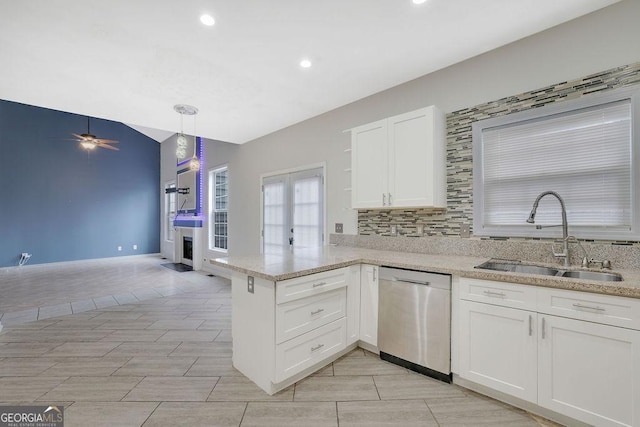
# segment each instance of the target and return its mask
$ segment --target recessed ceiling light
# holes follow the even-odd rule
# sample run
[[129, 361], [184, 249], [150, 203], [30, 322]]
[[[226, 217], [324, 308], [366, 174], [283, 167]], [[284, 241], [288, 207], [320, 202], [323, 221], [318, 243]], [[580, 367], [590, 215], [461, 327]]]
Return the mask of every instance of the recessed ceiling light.
[[211, 15], [205, 14], [204, 14], [200, 16], [200, 19], [201, 23], [207, 26], [212, 26], [215, 24], [215, 20], [214, 19]]
[[428, 0], [412, 0], [413, 3], [417, 5], [425, 3]]
[[311, 61], [308, 59], [302, 59], [300, 62], [300, 67], [305, 68], [310, 68], [312, 65]]

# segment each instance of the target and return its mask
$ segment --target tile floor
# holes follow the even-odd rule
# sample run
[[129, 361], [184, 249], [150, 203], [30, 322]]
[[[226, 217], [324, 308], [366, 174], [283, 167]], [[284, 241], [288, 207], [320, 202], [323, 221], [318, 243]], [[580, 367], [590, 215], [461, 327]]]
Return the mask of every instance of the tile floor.
[[[30, 322], [9, 322], [0, 336], [0, 404], [62, 404], [65, 409], [65, 426], [410, 426], [549, 426], [553, 424], [522, 411], [456, 386], [442, 383], [380, 360], [376, 355], [357, 349], [304, 380], [273, 396], [267, 395], [232, 367], [230, 282], [197, 272], [177, 273], [158, 265], [164, 261], [157, 257], [120, 258], [120, 263], [91, 262], [63, 263], [66, 265], [32, 266], [37, 275], [25, 268], [20, 273], [35, 291], [33, 296], [23, 289], [24, 303], [13, 294], [7, 303], [4, 277], [0, 285], [3, 307], [34, 308], [40, 313], [48, 300], [70, 305], [72, 313]], [[117, 295], [133, 295], [137, 300], [94, 307], [90, 310], [73, 311], [74, 301], [95, 301], [106, 297], [107, 291], [117, 303]], [[12, 278], [9, 286], [20, 288], [20, 280]], [[152, 291], [160, 294], [153, 298], [146, 298]]]

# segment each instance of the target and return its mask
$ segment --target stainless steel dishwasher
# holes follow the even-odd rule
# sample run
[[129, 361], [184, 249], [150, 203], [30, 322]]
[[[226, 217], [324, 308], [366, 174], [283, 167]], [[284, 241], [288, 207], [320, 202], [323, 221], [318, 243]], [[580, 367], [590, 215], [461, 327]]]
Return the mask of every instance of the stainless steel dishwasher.
[[380, 358], [447, 382], [451, 382], [450, 356], [451, 350], [450, 338], [451, 318], [451, 276], [440, 274], [381, 267], [379, 271], [379, 311], [378, 344]]

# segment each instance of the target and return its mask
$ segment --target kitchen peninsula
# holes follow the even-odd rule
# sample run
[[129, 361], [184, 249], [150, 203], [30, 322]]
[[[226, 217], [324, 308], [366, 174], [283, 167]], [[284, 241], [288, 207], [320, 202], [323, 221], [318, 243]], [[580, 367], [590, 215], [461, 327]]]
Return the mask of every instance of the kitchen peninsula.
[[[640, 353], [640, 272], [636, 270], [618, 270], [624, 281], [609, 282], [478, 269], [489, 258], [388, 251], [340, 246], [329, 246], [279, 254], [220, 258], [209, 261], [214, 265], [232, 270], [232, 303], [233, 365], [269, 394], [273, 394], [320, 369], [357, 346], [376, 352], [377, 307], [367, 307], [371, 300], [361, 297], [375, 289], [375, 270], [382, 266], [452, 275], [452, 369], [454, 382], [544, 416], [567, 421], [565, 417], [598, 424], [607, 419], [615, 419], [633, 426], [638, 419], [640, 370], [633, 362]], [[565, 378], [580, 375], [583, 364], [567, 364], [561, 360], [574, 360], [576, 355], [559, 354], [561, 366], [555, 366], [556, 360], [547, 359], [546, 343], [561, 337], [573, 346], [578, 345], [585, 363], [591, 366], [604, 363], [602, 358], [615, 360], [618, 367], [615, 376], [623, 386], [618, 392], [598, 390], [610, 381], [606, 368], [593, 374], [590, 367], [587, 383], [572, 388]], [[481, 329], [496, 319], [506, 319], [504, 310], [516, 320], [504, 325], [504, 335]], [[477, 350], [488, 337], [493, 337], [490, 362], [482, 358], [487, 349]], [[496, 366], [513, 366], [516, 371], [527, 369], [527, 374], [513, 376], [513, 369], [496, 370]], [[595, 393], [604, 397], [592, 407], [588, 397]], [[537, 359], [553, 365], [536, 367], [531, 361]], [[615, 337], [618, 350], [609, 349], [610, 337]], [[567, 351], [565, 346], [555, 344], [556, 352]], [[517, 339], [521, 331], [526, 338], [526, 344]], [[581, 344], [578, 338], [587, 336], [590, 340]], [[533, 359], [526, 355], [532, 353], [541, 355]], [[546, 371], [555, 372], [554, 377], [547, 377]], [[493, 342], [504, 336], [507, 342]], [[364, 272], [373, 270], [373, 276]]]

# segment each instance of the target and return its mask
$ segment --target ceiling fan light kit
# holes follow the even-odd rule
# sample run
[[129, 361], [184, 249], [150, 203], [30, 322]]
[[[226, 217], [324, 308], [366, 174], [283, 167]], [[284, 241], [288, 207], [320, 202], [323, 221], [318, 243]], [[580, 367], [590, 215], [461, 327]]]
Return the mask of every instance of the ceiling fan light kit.
[[90, 132], [90, 118], [91, 117], [87, 116], [87, 132], [81, 134], [71, 133], [76, 138], [75, 140], [79, 142], [81, 147], [87, 151], [93, 151], [96, 147], [100, 147], [105, 148], [112, 150], [119, 151], [117, 147], [112, 146], [109, 144], [117, 144], [119, 141], [99, 138]]
[[88, 141], [84, 141], [80, 142], [81, 147], [87, 150], [93, 150], [96, 148], [96, 144], [92, 142], [87, 140]]

